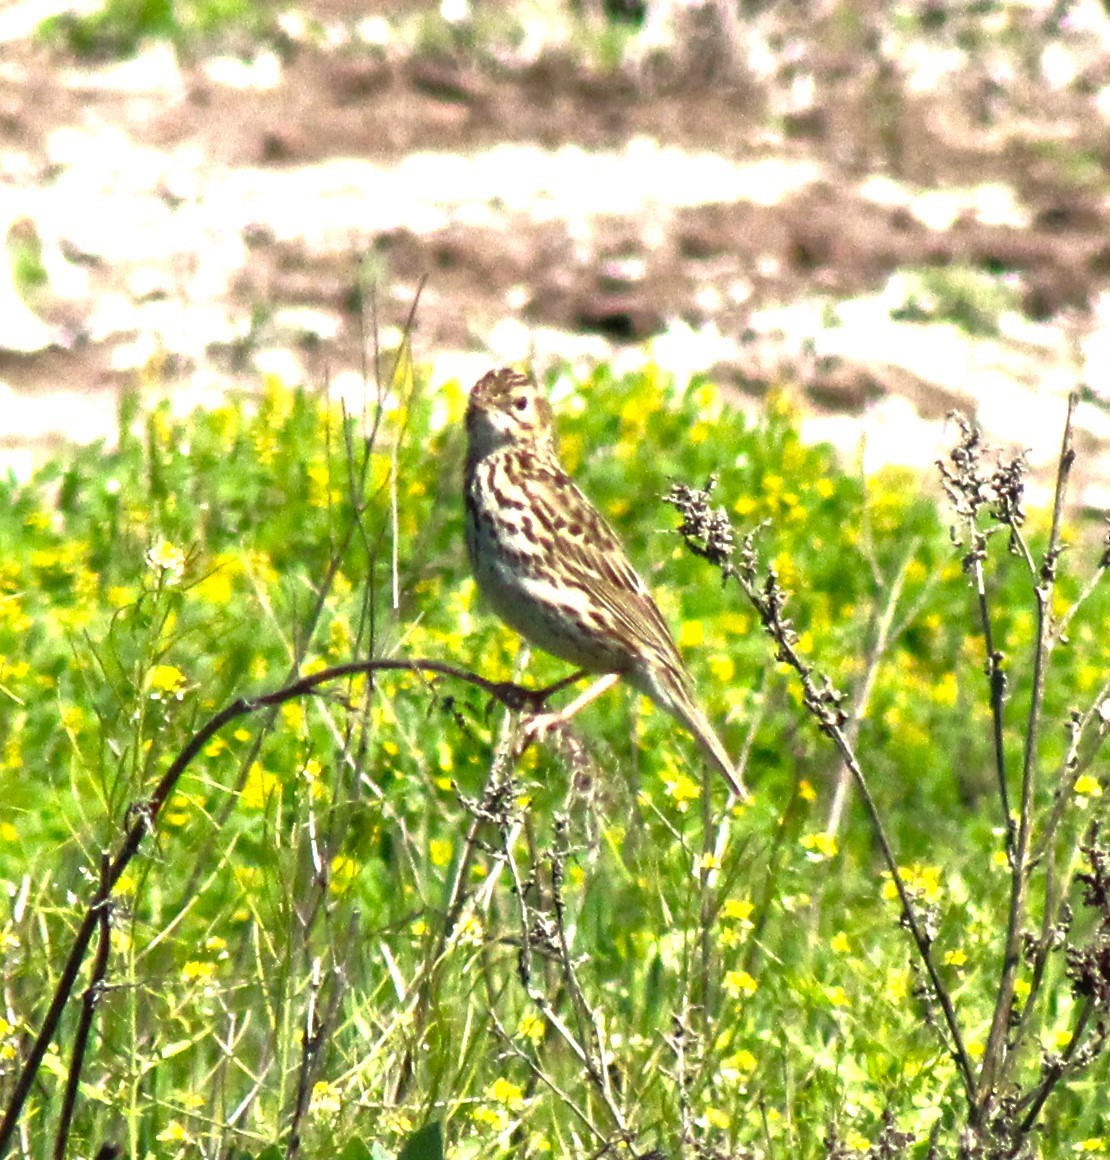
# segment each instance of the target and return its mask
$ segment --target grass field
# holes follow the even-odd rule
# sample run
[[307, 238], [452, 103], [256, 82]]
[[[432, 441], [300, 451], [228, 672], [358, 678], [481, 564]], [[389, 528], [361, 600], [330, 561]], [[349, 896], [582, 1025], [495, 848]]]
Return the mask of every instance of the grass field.
[[[1110, 1005], [1110, 856], [1096, 829], [1104, 815], [1110, 678], [1105, 529], [1062, 520], [1057, 553], [1050, 512], [1019, 513], [1020, 468], [999, 464], [953, 424], [952, 509], [906, 474], [859, 479], [798, 438], [788, 394], [774, 396], [753, 426], [704, 381], [681, 393], [653, 372], [618, 379], [602, 367], [584, 382], [563, 373], [550, 380], [567, 466], [619, 530], [675, 631], [707, 708], [756, 793], [750, 806], [730, 806], [688, 737], [643, 699], [619, 688], [588, 708], [565, 737], [514, 757], [517, 718], [464, 676], [364, 668], [299, 692], [246, 703], [173, 767], [191, 740], [224, 707], [347, 662], [434, 660], [493, 682], [552, 683], [566, 666], [532, 655], [480, 605], [464, 559], [460, 494], [466, 383], [431, 392], [404, 376], [355, 416], [271, 382], [260, 397], [181, 420], [126, 402], [118, 447], [67, 451], [30, 485], [0, 484], [0, 989], [0, 1153], [83, 1156], [113, 1142], [128, 1156], [603, 1156], [734, 1157], [1059, 1156], [1110, 1148], [1105, 1096]], [[729, 579], [684, 544], [676, 511], [659, 500], [677, 481], [699, 489], [711, 474], [739, 546]], [[88, 940], [72, 981], [63, 968], [79, 930]], [[40, 1034], [53, 996], [61, 1019], [47, 1045]], [[855, 756], [874, 809], [843, 770]]]

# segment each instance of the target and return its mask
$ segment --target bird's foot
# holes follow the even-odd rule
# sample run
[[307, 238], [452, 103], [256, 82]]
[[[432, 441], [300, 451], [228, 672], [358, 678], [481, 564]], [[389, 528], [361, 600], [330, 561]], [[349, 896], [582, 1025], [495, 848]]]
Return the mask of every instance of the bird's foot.
[[565, 726], [568, 719], [564, 712], [546, 712], [536, 714], [523, 723], [522, 728], [523, 742], [522, 751], [532, 745], [542, 743], [553, 732]]

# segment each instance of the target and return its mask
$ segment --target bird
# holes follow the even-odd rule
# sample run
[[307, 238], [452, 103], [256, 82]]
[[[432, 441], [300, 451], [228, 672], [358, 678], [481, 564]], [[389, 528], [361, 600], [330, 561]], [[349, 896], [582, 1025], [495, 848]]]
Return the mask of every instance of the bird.
[[465, 420], [467, 444], [464, 481], [467, 553], [478, 590], [495, 613], [530, 644], [600, 678], [561, 713], [547, 715], [547, 724], [560, 724], [619, 680], [624, 680], [689, 730], [712, 767], [722, 774], [735, 798], [750, 796], [724, 746], [695, 699], [693, 681], [664, 618], [613, 529], [565, 471], [557, 452], [553, 413], [546, 396], [530, 378], [507, 366], [485, 374], [470, 391]]

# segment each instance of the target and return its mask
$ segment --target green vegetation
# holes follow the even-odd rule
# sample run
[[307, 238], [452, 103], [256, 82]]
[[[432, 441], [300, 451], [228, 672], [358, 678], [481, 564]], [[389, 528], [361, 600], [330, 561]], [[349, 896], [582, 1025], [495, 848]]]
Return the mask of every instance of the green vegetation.
[[910, 321], [943, 321], [952, 323], [973, 336], [998, 336], [1003, 313], [1020, 311], [1020, 291], [1002, 276], [969, 266], [938, 266], [900, 272], [898, 276], [905, 284], [905, 304], [891, 312], [893, 318]]
[[144, 40], [169, 40], [179, 47], [224, 36], [233, 30], [253, 41], [261, 40], [273, 22], [266, 5], [257, 0], [105, 0], [103, 7], [89, 14], [66, 13], [48, 18], [38, 28], [43, 40], [64, 45], [76, 56], [99, 59], [133, 55]]
[[[1000, 808], [982, 619], [960, 557], [983, 567], [994, 649], [1005, 658], [1004, 753], [1016, 817], [1038, 621], [1023, 536], [1039, 568], [1048, 517], [1014, 520], [1004, 472], [979, 489], [1018, 528], [975, 539], [991, 504], [973, 511], [953, 548], [944, 511], [899, 473], [864, 482], [840, 472], [829, 449], [803, 446], [785, 395], [753, 426], [702, 381], [680, 396], [654, 372], [618, 379], [602, 367], [587, 382], [553, 381], [565, 462], [620, 531], [672, 623], [712, 717], [757, 794], [753, 805], [730, 808], [687, 737], [642, 698], [613, 690], [574, 720], [573, 733], [513, 760], [505, 710], [463, 680], [404, 671], [351, 676], [240, 716], [200, 748], [115, 887], [100, 997], [74, 1100], [71, 1155], [114, 1141], [130, 1156], [283, 1155], [328, 1156], [507, 1156], [901, 1156], [954, 1155], [969, 1118], [966, 1077], [858, 792], [829, 827], [841, 759], [807, 714], [798, 675], [776, 657], [750, 601], [684, 545], [662, 493], [719, 474], [714, 497], [753, 543], [791, 597], [798, 651], [846, 693], [844, 732], [853, 741], [973, 1071], [991, 1059], [1000, 1083], [971, 1156], [1004, 1156], [1044, 1079], [1060, 1068], [1037, 1119], [1050, 1154], [1107, 1150], [1106, 1059], [1100, 1049], [1110, 985], [1097, 971], [1110, 936], [1110, 915], [1097, 907], [1102, 857], [1088, 827], [1105, 813], [1105, 757], [1097, 764], [1110, 675], [1107, 586], [1090, 583], [1106, 550], [1073, 528], [1047, 606], [1056, 623], [1083, 597], [1062, 641], [1048, 653], [1032, 810], [1029, 917], [1008, 931], [1012, 860], [1020, 842]], [[520, 677], [520, 642], [480, 607], [464, 559], [460, 494], [464, 386], [429, 393], [402, 385], [352, 419], [315, 397], [270, 384], [261, 398], [181, 419], [124, 405], [119, 448], [68, 451], [29, 486], [0, 485], [0, 924], [0, 1113], [5, 1108], [103, 869], [167, 769], [199, 727], [228, 703], [352, 659], [429, 657], [497, 681], [554, 682], [566, 666], [537, 654]], [[51, 1156], [96, 937], [21, 1114], [26, 1156]], [[1004, 1020], [1013, 1050], [993, 1057], [990, 1032], [1006, 943], [1026, 931]], [[955, 493], [981, 465], [964, 440]]]
[[10, 263], [12, 284], [22, 298], [29, 299], [48, 285], [48, 277], [43, 261], [41, 242], [32, 224], [25, 219], [10, 228], [6, 240], [7, 257]]

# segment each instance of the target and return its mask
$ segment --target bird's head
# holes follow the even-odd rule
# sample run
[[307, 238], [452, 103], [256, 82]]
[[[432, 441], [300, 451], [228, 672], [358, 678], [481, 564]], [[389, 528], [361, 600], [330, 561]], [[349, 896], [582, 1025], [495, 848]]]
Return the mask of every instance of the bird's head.
[[509, 368], [503, 368], [488, 373], [475, 384], [470, 393], [466, 419], [466, 425], [471, 454], [479, 457], [504, 446], [548, 444], [551, 440], [552, 414], [549, 403], [537, 386], [525, 376]]

